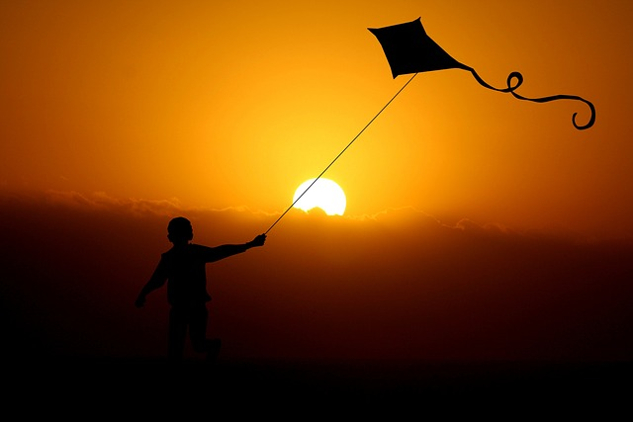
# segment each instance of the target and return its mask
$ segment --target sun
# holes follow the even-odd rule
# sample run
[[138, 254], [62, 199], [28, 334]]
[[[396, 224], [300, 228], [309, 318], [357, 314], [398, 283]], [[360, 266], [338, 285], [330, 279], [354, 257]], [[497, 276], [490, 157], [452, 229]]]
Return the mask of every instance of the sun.
[[[344, 192], [338, 184], [328, 179], [320, 178], [310, 187], [315, 179], [310, 179], [301, 184], [296, 190], [292, 201], [296, 201], [295, 208], [298, 208], [306, 212], [316, 207], [320, 208], [328, 215], [343, 215], [346, 207], [346, 197]], [[297, 200], [309, 187], [309, 189], [297, 202]]]

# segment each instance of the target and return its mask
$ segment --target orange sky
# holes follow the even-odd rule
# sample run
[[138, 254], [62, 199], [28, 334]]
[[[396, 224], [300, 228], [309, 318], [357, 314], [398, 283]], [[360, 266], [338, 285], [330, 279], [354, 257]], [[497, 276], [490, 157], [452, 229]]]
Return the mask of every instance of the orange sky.
[[101, 191], [113, 197], [157, 200], [176, 198], [186, 205], [208, 207], [244, 206], [269, 212], [283, 212], [300, 182], [317, 175], [404, 83], [406, 76], [393, 80], [381, 48], [367, 29], [413, 20], [420, 16], [429, 34], [455, 58], [477, 69], [491, 84], [502, 86], [509, 71], [520, 70], [526, 79], [521, 94], [534, 97], [559, 94], [581, 95], [597, 105], [597, 123], [590, 131], [578, 132], [571, 126], [571, 113], [578, 112], [581, 123], [589, 117], [585, 106], [576, 102], [527, 103], [481, 88], [467, 72], [456, 70], [421, 74], [327, 174], [348, 193], [348, 215], [372, 214], [392, 207], [411, 206], [443, 219], [471, 218], [482, 223], [495, 222], [519, 228], [556, 228], [609, 236], [632, 235], [633, 225], [628, 215], [633, 203], [630, 131], [631, 52], [633, 7], [626, 1], [590, 2], [564, 1], [451, 3], [406, 1], [384, 2], [204, 2], [112, 2], [96, 5], [78, 1], [36, 2], [2, 2], [0, 17], [1, 157], [0, 182], [7, 190], [60, 190], [90, 194]]
[[456, 59], [475, 68], [490, 84], [501, 87], [510, 71], [522, 71], [525, 80], [518, 92], [525, 96], [578, 95], [594, 102], [598, 116], [594, 128], [577, 132], [570, 122], [574, 111], [582, 124], [590, 117], [584, 105], [576, 102], [528, 103], [482, 88], [467, 71], [453, 70], [421, 74], [324, 176], [337, 182], [347, 193], [346, 217], [330, 217], [293, 211], [271, 231], [266, 247], [209, 267], [213, 330], [226, 340], [225, 357], [265, 357], [571, 358], [630, 359], [632, 247], [633, 171], [631, 58], [633, 7], [629, 1], [479, 1], [329, 1], [225, 2], [110, 1], [6, 2], [0, 3], [0, 223], [3, 277], [0, 287], [0, 309], [25, 350], [41, 344], [61, 354], [162, 355], [167, 307], [163, 290], [150, 297], [142, 313], [132, 307], [134, 297], [150, 275], [160, 255], [169, 248], [165, 231], [168, 218], [183, 214], [193, 219], [196, 242], [211, 245], [243, 242], [264, 231], [291, 202], [297, 186], [317, 175], [409, 78], [393, 79], [380, 45], [368, 30], [420, 18], [428, 33]]

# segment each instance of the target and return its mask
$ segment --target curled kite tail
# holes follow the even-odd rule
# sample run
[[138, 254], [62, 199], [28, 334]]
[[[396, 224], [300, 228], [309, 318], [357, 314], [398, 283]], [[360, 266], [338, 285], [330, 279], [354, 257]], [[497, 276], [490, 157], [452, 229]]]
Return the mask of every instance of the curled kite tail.
[[572, 123], [577, 130], [584, 130], [594, 126], [596, 115], [596, 111], [593, 103], [579, 96], [567, 95], [559, 95], [537, 98], [531, 98], [525, 97], [515, 92], [523, 83], [523, 75], [519, 72], [514, 72], [510, 73], [506, 81], [507, 87], [502, 89], [491, 86], [479, 76], [477, 72], [472, 68], [465, 66], [465, 69], [471, 72], [476, 80], [483, 86], [492, 90], [504, 93], [509, 93], [517, 99], [539, 103], [543, 103], [558, 100], [571, 100], [580, 101], [584, 103], [590, 108], [591, 116], [588, 123], [584, 125], [578, 125], [576, 121], [577, 113], [573, 113], [572, 118]]

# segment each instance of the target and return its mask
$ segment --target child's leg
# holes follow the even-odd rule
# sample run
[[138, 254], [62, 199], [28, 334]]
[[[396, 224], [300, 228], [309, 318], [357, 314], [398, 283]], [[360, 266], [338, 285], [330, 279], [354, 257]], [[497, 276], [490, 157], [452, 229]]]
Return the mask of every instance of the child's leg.
[[189, 331], [192, 344], [195, 351], [202, 353], [207, 353], [206, 360], [210, 363], [214, 363], [220, 351], [221, 343], [219, 339], [207, 339], [206, 334], [208, 319], [208, 312], [205, 305], [201, 307], [193, 309], [190, 320]]
[[188, 318], [188, 310], [176, 307], [172, 307], [169, 316], [169, 331], [168, 357], [170, 361], [181, 361], [183, 358]]
[[208, 351], [208, 344], [206, 336], [208, 315], [208, 312], [205, 304], [203, 304], [192, 308], [189, 321], [189, 333], [192, 345], [196, 352], [203, 353]]

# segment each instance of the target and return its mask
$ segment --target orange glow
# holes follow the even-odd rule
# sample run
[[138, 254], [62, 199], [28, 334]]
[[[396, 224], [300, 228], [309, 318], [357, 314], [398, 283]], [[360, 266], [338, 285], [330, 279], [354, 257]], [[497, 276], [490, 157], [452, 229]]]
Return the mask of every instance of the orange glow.
[[624, 93], [631, 92], [631, 9], [627, 1], [585, 2], [540, 0], [526, 8], [522, 3], [423, 4], [411, 1], [290, 2], [275, 7], [242, 1], [181, 6], [167, 2], [111, 2], [96, 4], [68, 0], [60, 2], [4, 2], [0, 8], [1, 97], [0, 104], [0, 181], [6, 188], [106, 193], [120, 198], [177, 199], [186, 205], [215, 207], [240, 206], [281, 213], [297, 185], [320, 171], [407, 80], [403, 77], [393, 80], [380, 46], [366, 28], [390, 25], [420, 17], [430, 35], [455, 58], [476, 68], [491, 83], [502, 86], [509, 71], [520, 70], [526, 78], [521, 92], [528, 96], [578, 94], [595, 102], [599, 116], [593, 129], [581, 133], [571, 127], [571, 114], [578, 111], [581, 122], [588, 116], [582, 105], [562, 102], [541, 105], [526, 103], [481, 88], [466, 71], [452, 70], [421, 74], [325, 175], [347, 187], [349, 215], [373, 214], [392, 207], [413, 206], [436, 216], [462, 216], [525, 228], [555, 226], [595, 233], [633, 232], [628, 212], [633, 204], [627, 181], [632, 180], [629, 103]]

